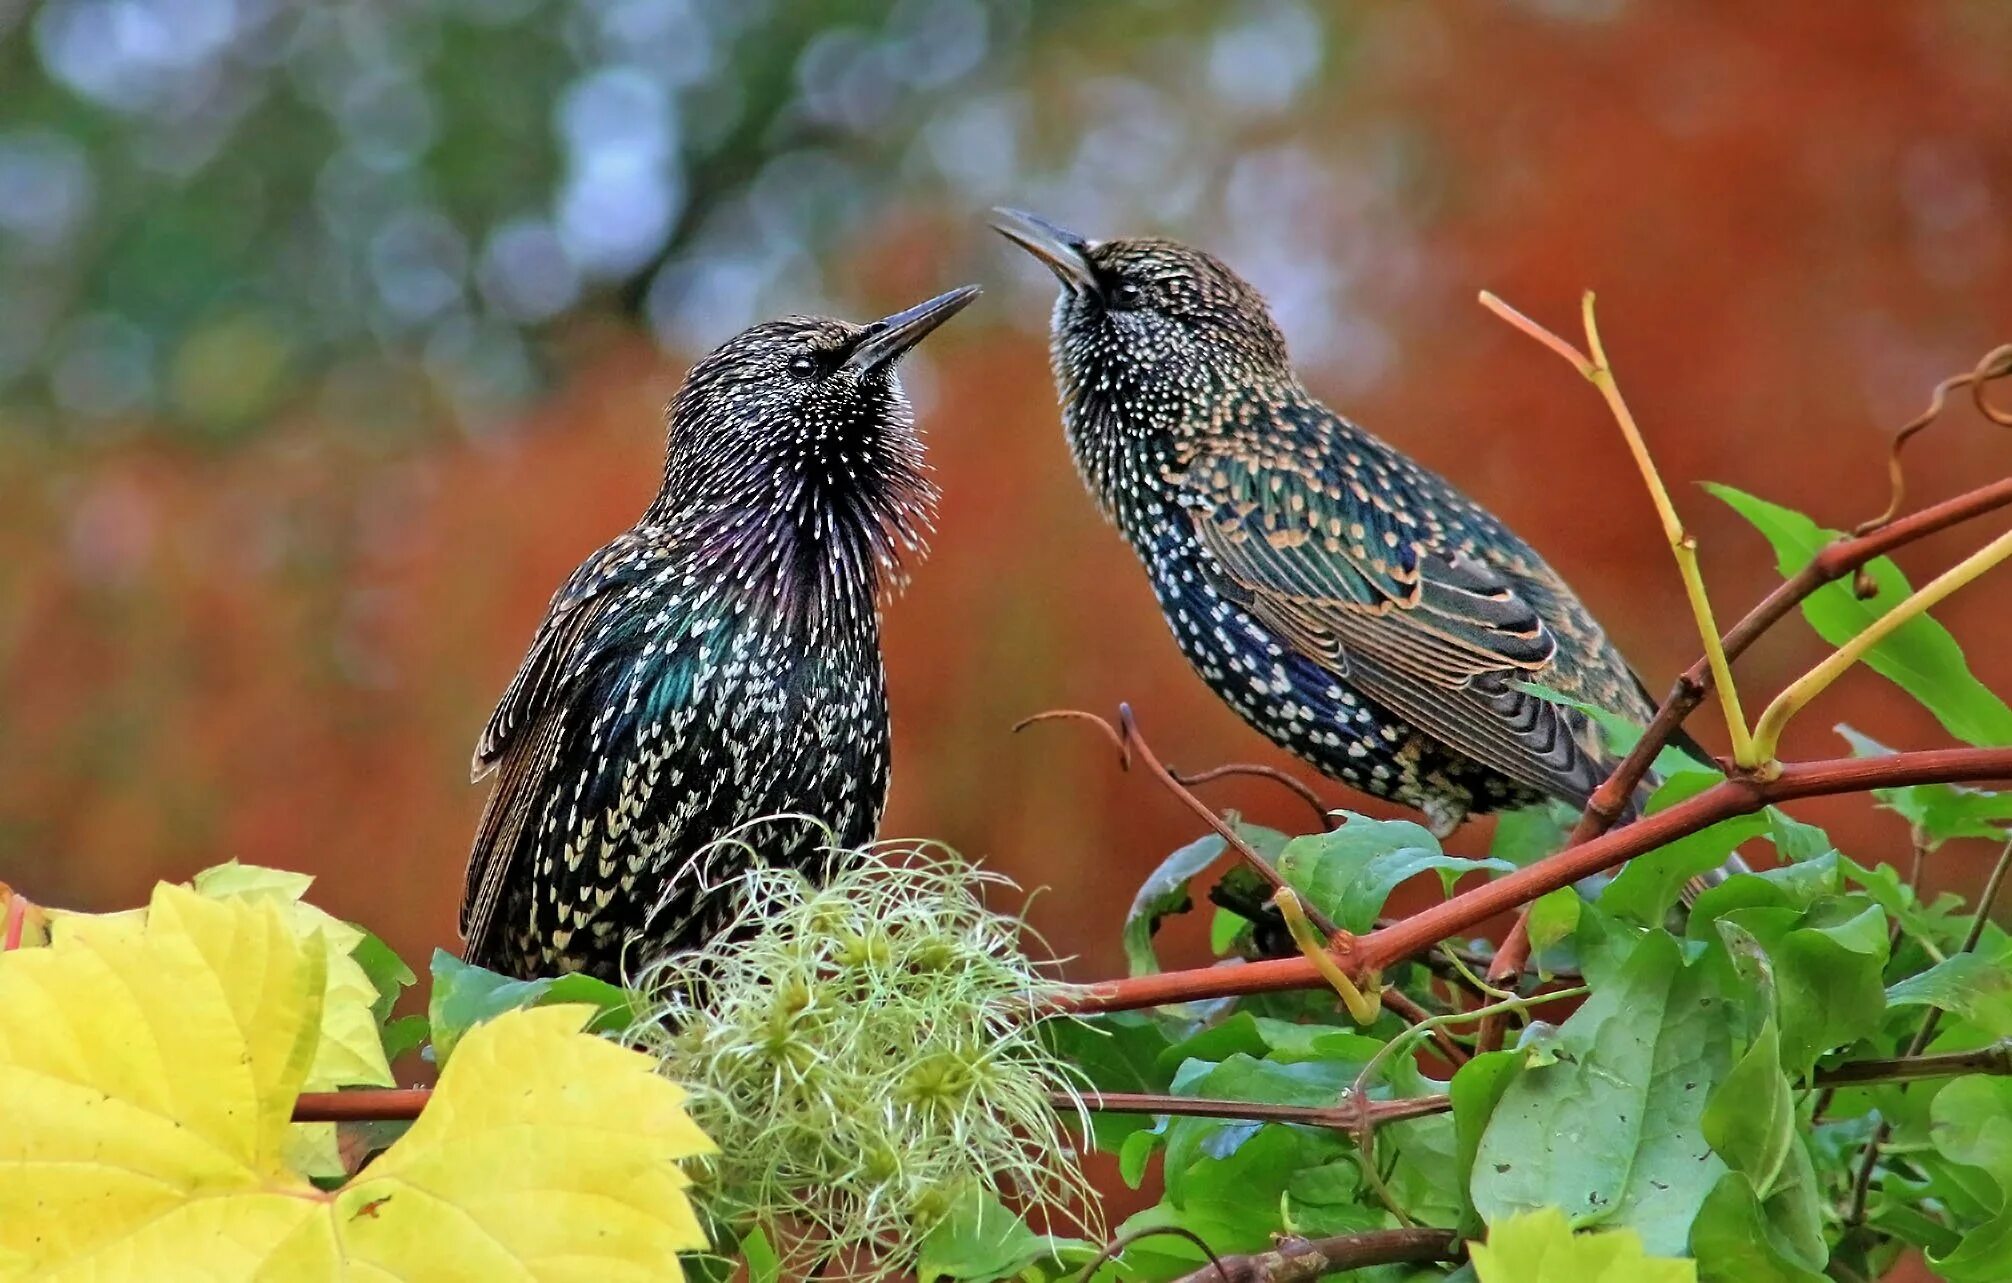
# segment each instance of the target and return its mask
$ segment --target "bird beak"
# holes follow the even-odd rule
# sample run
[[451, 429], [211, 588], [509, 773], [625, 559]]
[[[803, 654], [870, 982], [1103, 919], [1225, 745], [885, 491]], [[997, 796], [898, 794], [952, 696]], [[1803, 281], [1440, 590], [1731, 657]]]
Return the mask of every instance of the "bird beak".
[[1087, 255], [1090, 243], [1084, 238], [1030, 213], [998, 206], [994, 211], [993, 228], [1048, 266], [1064, 287], [1074, 294], [1095, 293], [1097, 281]]
[[976, 285], [966, 285], [869, 324], [843, 362], [843, 368], [862, 374], [882, 368], [898, 360], [929, 334], [964, 308], [982, 292]]

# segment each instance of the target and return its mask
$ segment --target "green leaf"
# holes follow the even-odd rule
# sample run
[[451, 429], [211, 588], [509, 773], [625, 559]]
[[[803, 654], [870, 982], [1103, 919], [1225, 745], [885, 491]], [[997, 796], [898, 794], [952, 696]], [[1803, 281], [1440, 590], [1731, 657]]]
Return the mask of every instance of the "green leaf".
[[[1123, 1012], [1087, 1018], [1058, 1017], [1042, 1022], [1041, 1031], [1045, 1044], [1080, 1073], [1084, 1083], [1100, 1092], [1160, 1093], [1167, 1090], [1171, 1073], [1161, 1070], [1160, 1059], [1172, 1046], [1160, 1022], [1140, 1013]], [[1093, 1111], [1090, 1116], [1093, 1136], [1099, 1149], [1122, 1154], [1134, 1133], [1153, 1127], [1152, 1119], [1140, 1115]], [[1152, 1152], [1149, 1141], [1140, 1161]]]
[[1771, 1233], [1762, 1204], [1746, 1174], [1730, 1171], [1716, 1184], [1701, 1207], [1691, 1229], [1691, 1249], [1697, 1261], [1698, 1277], [1705, 1283], [1829, 1283], [1825, 1275], [1805, 1268], [1782, 1250]]
[[1341, 829], [1297, 837], [1286, 844], [1278, 859], [1279, 871], [1294, 888], [1336, 921], [1342, 929], [1358, 933], [1369, 932], [1394, 887], [1418, 874], [1436, 869], [1448, 885], [1461, 873], [1482, 869], [1507, 870], [1514, 867], [1500, 859], [1476, 860], [1444, 854], [1430, 831], [1410, 821], [1382, 821], [1347, 812]]
[[1475, 1055], [1455, 1072], [1448, 1087], [1455, 1130], [1456, 1173], [1462, 1188], [1462, 1199], [1466, 1206], [1461, 1225], [1464, 1232], [1475, 1233], [1481, 1228], [1480, 1218], [1472, 1203], [1473, 1168], [1481, 1137], [1499, 1101], [1527, 1060], [1522, 1050], [1502, 1050]]
[[922, 1241], [916, 1266], [917, 1283], [932, 1283], [939, 1279], [992, 1281], [1012, 1278], [1038, 1261], [1055, 1259], [1064, 1242], [1035, 1232], [995, 1197], [974, 1184], [958, 1200]]
[[1520, 868], [1561, 850], [1578, 813], [1562, 803], [1554, 801], [1499, 813], [1488, 854]]
[[2003, 960], [1993, 961], [1974, 952], [1949, 956], [1946, 960], [1889, 987], [1885, 994], [1889, 1006], [1932, 1006], [1959, 1016], [1994, 1039], [2012, 1036], [2012, 973]]
[[739, 1246], [741, 1256], [747, 1268], [747, 1283], [780, 1283], [782, 1260], [760, 1227], [756, 1227], [741, 1238]]
[[[1148, 1226], [1179, 1225], [1196, 1233], [1219, 1254], [1266, 1250], [1281, 1224], [1280, 1205], [1298, 1173], [1348, 1158], [1348, 1143], [1329, 1131], [1270, 1124], [1262, 1127], [1224, 1157], [1202, 1154], [1187, 1169], [1179, 1192], [1170, 1187], [1164, 1201], [1124, 1221], [1113, 1235], [1122, 1238]], [[1169, 1279], [1193, 1269], [1204, 1258], [1191, 1243], [1165, 1236], [1142, 1240], [1127, 1247], [1120, 1258], [1130, 1276]]]
[[1697, 1272], [1690, 1261], [1649, 1257], [1639, 1235], [1626, 1231], [1577, 1235], [1565, 1213], [1554, 1207], [1544, 1207], [1493, 1223], [1486, 1243], [1473, 1244], [1470, 1250], [1475, 1273], [1481, 1283], [1696, 1283]]
[[[1715, 1251], [1722, 1249], [1744, 1262], [1755, 1249], [1799, 1272], [1821, 1271], [1829, 1258], [1822, 1228], [1822, 1210], [1813, 1164], [1801, 1134], [1792, 1085], [1781, 1065], [1779, 1035], [1771, 1020], [1710, 1098], [1702, 1122], [1705, 1139], [1733, 1171], [1713, 1191], [1723, 1202], [1710, 1234]], [[1742, 1277], [1730, 1261], [1704, 1270], [1708, 1277]], [[1729, 1249], [1746, 1235], [1752, 1246], [1735, 1254]], [[1700, 1261], [1720, 1259], [1699, 1250]], [[1696, 1252], [1698, 1242], [1694, 1228], [1692, 1243]]]
[[1937, 1094], [1931, 1108], [1933, 1140], [1942, 1155], [1953, 1162], [1975, 1169], [1997, 1187], [1988, 1222], [1968, 1228], [1959, 1247], [1930, 1261], [1939, 1274], [1950, 1283], [2001, 1283], [2012, 1274], [2012, 1080], [1975, 1074], [1951, 1082]]
[[[1952, 735], [1974, 745], [1989, 746], [2012, 744], [2012, 708], [1974, 677], [1953, 637], [1926, 613], [1908, 620], [1866, 653], [1866, 664], [1904, 689], [1932, 713]], [[1865, 568], [1878, 591], [1871, 599], [1859, 600], [1849, 580], [1825, 584], [1803, 600], [1801, 609], [1811, 626], [1832, 646], [1841, 646], [1900, 603], [1912, 592], [1904, 575], [1890, 559], [1878, 557]], [[1840, 533], [1824, 529], [1802, 514], [1727, 486], [1710, 484], [1705, 487], [1755, 525], [1773, 546], [1781, 574], [1791, 576], [1810, 563]]]
[[[1740, 844], [1769, 832], [1769, 822], [1763, 814], [1733, 817], [1666, 844], [1631, 860], [1599, 895], [1604, 909], [1645, 926], [1660, 926], [1676, 902], [1686, 881], [1719, 867]], [[1654, 814], [1722, 782], [1724, 778], [1712, 772], [1692, 769], [1668, 777], [1653, 795], [1647, 809]]]
[[1889, 938], [1886, 915], [1866, 897], [1853, 895], [1823, 898], [1801, 913], [1789, 908], [1742, 909], [1722, 916], [1716, 924], [1737, 968], [1773, 996], [1772, 1008], [1780, 1030], [1781, 1056], [1787, 1071], [1799, 1079], [1808, 1076], [1819, 1054], [1871, 1034], [1880, 1027], [1886, 1004], [1882, 975], [1888, 956]]
[[583, 973], [526, 981], [514, 980], [461, 960], [438, 948], [431, 959], [432, 987], [428, 1016], [436, 1056], [443, 1066], [460, 1039], [473, 1027], [513, 1009], [580, 1003], [598, 1009], [588, 1028], [591, 1033], [623, 1029], [635, 1022], [634, 1010], [629, 992]]
[[1163, 918], [1192, 909], [1189, 882], [1219, 858], [1227, 847], [1222, 837], [1210, 833], [1171, 853], [1142, 883], [1128, 911], [1123, 928], [1123, 945], [1132, 976], [1158, 972], [1161, 966], [1152, 940]]
[[351, 954], [377, 991], [378, 997], [373, 1006], [373, 1013], [380, 1026], [388, 1021], [392, 1010], [403, 989], [414, 984], [417, 978], [410, 967], [375, 934], [365, 931]]
[[1842, 877], [1838, 853], [1829, 851], [1817, 858], [1750, 873], [1737, 874], [1700, 894], [1686, 921], [1686, 935], [1694, 939], [1713, 939], [1716, 935], [1713, 923], [1728, 913], [1747, 908], [1785, 908], [1800, 912], [1822, 898], [1842, 892]]
[[1539, 956], [1576, 932], [1584, 901], [1572, 887], [1562, 887], [1541, 897], [1530, 906], [1527, 930], [1532, 956]]
[[[2012, 822], [2012, 794], [1989, 791], [1963, 785], [1934, 783], [1872, 790], [1876, 801], [1905, 818], [1913, 829], [1929, 838], [1933, 846], [1955, 838], [2004, 839], [2008, 822]], [[1856, 757], [1889, 757], [1896, 751], [1842, 723], [1835, 728], [1846, 739]]]
[[1705, 1141], [1700, 1124], [1707, 1096], [1731, 1063], [1724, 1006], [1702, 967], [1685, 968], [1674, 940], [1662, 931], [1646, 934], [1617, 974], [1562, 1025], [1552, 1045], [1557, 1062], [1525, 1069], [1508, 1087], [1484, 1130], [1474, 1161], [1471, 1188], [1474, 1205], [1490, 1223], [1516, 1213], [1561, 1206], [1580, 1224], [1636, 1228], [1652, 1252], [1681, 1252], [1696, 1208], [1725, 1167]]

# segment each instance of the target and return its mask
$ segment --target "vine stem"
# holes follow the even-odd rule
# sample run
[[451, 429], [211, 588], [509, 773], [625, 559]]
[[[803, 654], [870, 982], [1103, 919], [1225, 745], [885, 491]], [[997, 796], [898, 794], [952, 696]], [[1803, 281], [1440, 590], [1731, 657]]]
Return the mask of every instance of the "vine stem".
[[1862, 657], [1892, 633], [2012, 555], [2012, 531], [2007, 531], [1982, 547], [1889, 610], [1784, 689], [1764, 710], [1754, 729], [1754, 746], [1762, 761], [1772, 761], [1781, 733], [1790, 720]]
[[1687, 533], [1639, 428], [1621, 392], [1604, 349], [1597, 325], [1594, 292], [1586, 291], [1582, 297], [1582, 320], [1590, 356], [1490, 292], [1481, 292], [1481, 304], [1525, 334], [1537, 339], [1572, 365], [1600, 393], [1621, 432], [1648, 489], [1676, 564], [1719, 696], [1737, 764], [1750, 767], [1755, 763], [1748, 729], [1699, 566], [1695, 539]]

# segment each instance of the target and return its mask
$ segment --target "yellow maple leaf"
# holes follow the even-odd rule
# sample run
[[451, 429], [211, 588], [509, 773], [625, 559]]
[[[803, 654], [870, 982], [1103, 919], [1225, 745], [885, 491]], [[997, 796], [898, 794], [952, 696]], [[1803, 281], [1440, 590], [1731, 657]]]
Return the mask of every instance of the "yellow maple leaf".
[[679, 1279], [676, 1252], [705, 1246], [675, 1161], [711, 1148], [683, 1111], [683, 1091], [658, 1076], [647, 1058], [583, 1033], [589, 1008], [555, 1007], [507, 1014], [468, 1034], [422, 1119], [355, 1182], [328, 1194], [286, 1166], [290, 1112], [315, 1057], [327, 955], [296, 933], [280, 904], [235, 895], [215, 900], [163, 883], [139, 928], [66, 931], [49, 947], [0, 954], [0, 1092], [9, 1120], [0, 1131], [0, 1278], [80, 1283], [126, 1280], [490, 1280]]

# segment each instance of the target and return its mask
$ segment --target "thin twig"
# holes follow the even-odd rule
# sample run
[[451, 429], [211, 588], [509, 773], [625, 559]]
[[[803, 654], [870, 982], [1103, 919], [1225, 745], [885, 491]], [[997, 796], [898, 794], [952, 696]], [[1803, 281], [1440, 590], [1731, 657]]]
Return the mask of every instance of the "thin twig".
[[[1869, 1139], [1856, 1174], [1844, 1221], [1847, 1226], [1855, 1226], [1863, 1221], [1874, 1172], [1882, 1146], [1891, 1135], [1892, 1123], [1883, 1117]], [[1959, 953], [1972, 953], [1980, 942], [1998, 895], [2012, 866], [2012, 840], [2008, 840], [2002, 849], [1980, 893], [1976, 909]], [[1907, 1047], [1902, 1060], [1918, 1059], [1933, 1037], [1941, 1016], [1941, 1009], [1930, 1007]], [[2003, 1052], [2005, 1043], [1985, 1050]], [[2000, 1072], [1984, 1068], [1977, 1072]]]
[[[1149, 773], [1172, 795], [1212, 829], [1275, 891], [1288, 885], [1269, 860], [1248, 843], [1229, 822], [1182, 784], [1155, 754], [1139, 732], [1130, 705], [1120, 703], [1117, 727], [1099, 716], [1080, 710], [1051, 710], [1025, 718], [1012, 727], [1015, 733], [1040, 722], [1059, 720], [1081, 721], [1100, 729], [1118, 751], [1121, 769], [1129, 770], [1134, 757], [1144, 764]], [[1341, 952], [1352, 937], [1342, 932], [1317, 907], [1308, 905], [1307, 916]]]
[[[1447, 1112], [1452, 1099], [1444, 1093], [1377, 1100], [1354, 1099], [1338, 1105], [1306, 1106], [1158, 1094], [1092, 1091], [1083, 1093], [1054, 1092], [1049, 1099], [1057, 1109], [1074, 1110], [1078, 1104], [1094, 1112], [1159, 1114], [1301, 1124], [1354, 1132], [1366, 1114], [1378, 1125]], [[2012, 1039], [1979, 1050], [1863, 1061], [1817, 1070], [1812, 1081], [1819, 1087], [1860, 1086], [1883, 1082], [1903, 1082], [1976, 1073], [2012, 1076]], [[431, 1087], [301, 1093], [292, 1114], [295, 1122], [409, 1121], [418, 1117], [433, 1093]], [[1555, 990], [1522, 1000], [1534, 1007], [1565, 994]]]
[[1996, 410], [1987, 399], [1987, 386], [1991, 381], [2012, 375], [2012, 345], [2003, 345], [1986, 354], [1972, 370], [1945, 379], [1932, 390], [1929, 405], [1923, 413], [1896, 431], [1889, 449], [1888, 462], [1890, 485], [1890, 500], [1881, 513], [1854, 528], [1853, 534], [1866, 534], [1891, 522], [1904, 501], [1906, 486], [1901, 454], [1908, 440], [1934, 422], [1942, 413], [1949, 392], [1961, 387], [1970, 386], [1974, 406], [1984, 418], [2002, 426], [2012, 426], [2012, 413]]
[[1582, 297], [1582, 319], [1590, 356], [1485, 290], [1479, 298], [1484, 306], [1560, 355], [1599, 391], [1619, 429], [1647, 487], [1678, 569], [1710, 670], [1714, 675], [1736, 762], [1752, 765], [1747, 727], [1698, 562], [1696, 542], [1684, 526], [1616, 380], [1598, 330], [1594, 294], [1589, 290]]
[[1229, 763], [1198, 772], [1181, 772], [1169, 767], [1169, 774], [1182, 785], [1191, 787], [1234, 776], [1245, 776], [1270, 780], [1293, 792], [1314, 812], [1318, 823], [1323, 829], [1331, 831], [1340, 823], [1309, 785], [1289, 773], [1269, 765], [1254, 763]]

